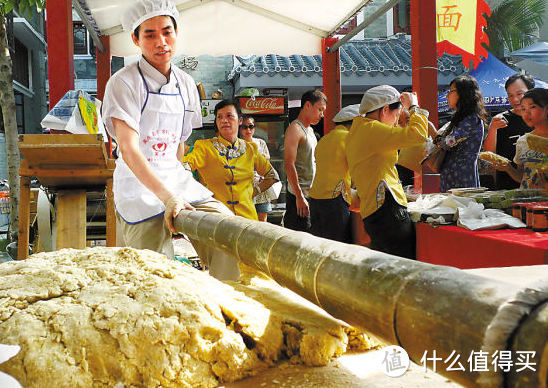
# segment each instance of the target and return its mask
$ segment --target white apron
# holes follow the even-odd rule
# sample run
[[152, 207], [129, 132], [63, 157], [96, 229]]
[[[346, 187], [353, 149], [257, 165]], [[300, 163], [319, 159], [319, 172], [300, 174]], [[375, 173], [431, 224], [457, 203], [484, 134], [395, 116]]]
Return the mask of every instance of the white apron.
[[[190, 203], [200, 202], [211, 197], [212, 193], [194, 179], [191, 172], [185, 169], [177, 159], [177, 152], [179, 144], [184, 134], [185, 104], [175, 72], [170, 73], [176, 82], [171, 82], [161, 88], [160, 92], [151, 92], [139, 66], [139, 72], [143, 80], [147, 94], [141, 113], [139, 124], [139, 146], [142, 153], [149, 162], [155, 172], [168, 189], [179, 197]], [[138, 180], [123, 160], [123, 155], [119, 156], [113, 178], [113, 188], [116, 210], [127, 223], [135, 224], [157, 216], [164, 212], [165, 206], [157, 197]]]

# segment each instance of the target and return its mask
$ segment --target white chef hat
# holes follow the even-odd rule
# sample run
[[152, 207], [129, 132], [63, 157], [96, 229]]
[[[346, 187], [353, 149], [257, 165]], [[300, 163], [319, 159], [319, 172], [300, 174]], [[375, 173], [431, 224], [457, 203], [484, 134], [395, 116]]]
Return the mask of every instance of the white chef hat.
[[121, 19], [122, 26], [125, 31], [132, 33], [140, 24], [149, 19], [158, 16], [170, 16], [175, 19], [180, 15], [175, 5], [170, 0], [140, 0], [131, 6], [122, 14]]
[[355, 117], [360, 116], [359, 109], [360, 104], [352, 104], [354, 105], [349, 105], [344, 107], [337, 113], [333, 119], [333, 122], [337, 123], [341, 122], [350, 121], [354, 119]]
[[398, 101], [400, 101], [400, 94], [397, 89], [389, 85], [382, 85], [371, 88], [365, 92], [362, 98], [359, 112], [362, 114], [366, 114], [370, 112], [374, 111], [386, 105], [389, 105]]

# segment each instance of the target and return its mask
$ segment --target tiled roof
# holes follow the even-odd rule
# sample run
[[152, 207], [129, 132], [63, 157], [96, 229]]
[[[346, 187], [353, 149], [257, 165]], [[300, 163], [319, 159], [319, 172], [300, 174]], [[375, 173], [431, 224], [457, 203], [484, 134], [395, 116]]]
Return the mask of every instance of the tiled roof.
[[[396, 74], [404, 72], [411, 76], [411, 39], [409, 35], [397, 34], [392, 37], [375, 39], [368, 39], [357, 41], [351, 41], [340, 47], [340, 54], [341, 74], [346, 76], [355, 75], [362, 76], [366, 75], [370, 76]], [[310, 56], [298, 55], [292, 55], [288, 57], [271, 54], [263, 56], [251, 56], [245, 59], [239, 58], [241, 63], [236, 64], [228, 75], [228, 79], [232, 79], [238, 74], [244, 77], [251, 75], [261, 76], [265, 75], [272, 76], [276, 75], [287, 76], [291, 74], [295, 76], [310, 76], [322, 73], [322, 64], [321, 55]], [[459, 56], [445, 54], [438, 59], [438, 71], [446, 75], [452, 74], [457, 75], [464, 73], [465, 69]]]

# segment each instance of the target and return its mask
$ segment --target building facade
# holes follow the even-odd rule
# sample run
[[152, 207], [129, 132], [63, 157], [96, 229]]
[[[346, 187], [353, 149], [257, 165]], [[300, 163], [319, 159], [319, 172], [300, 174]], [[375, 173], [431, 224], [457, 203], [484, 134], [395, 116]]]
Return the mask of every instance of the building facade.
[[[44, 12], [34, 12], [32, 18], [22, 16], [13, 12], [6, 16], [6, 23], [10, 53], [12, 59], [13, 81], [18, 133], [23, 134], [42, 133], [40, 122], [47, 112], [46, 85], [46, 61], [47, 47], [45, 37], [45, 25]], [[2, 124], [0, 131], [0, 179], [7, 179], [7, 170], [4, 129]]]

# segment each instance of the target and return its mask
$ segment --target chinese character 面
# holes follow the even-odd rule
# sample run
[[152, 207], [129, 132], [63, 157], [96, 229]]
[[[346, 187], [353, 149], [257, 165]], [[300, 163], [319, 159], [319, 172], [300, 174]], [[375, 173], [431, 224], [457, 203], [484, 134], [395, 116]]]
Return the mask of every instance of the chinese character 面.
[[456, 5], [449, 6], [444, 6], [441, 8], [445, 8], [445, 13], [437, 15], [438, 23], [438, 28], [454, 28], [455, 31], [458, 30], [462, 14], [457, 12], [452, 13], [448, 12], [453, 8], [459, 7]]

